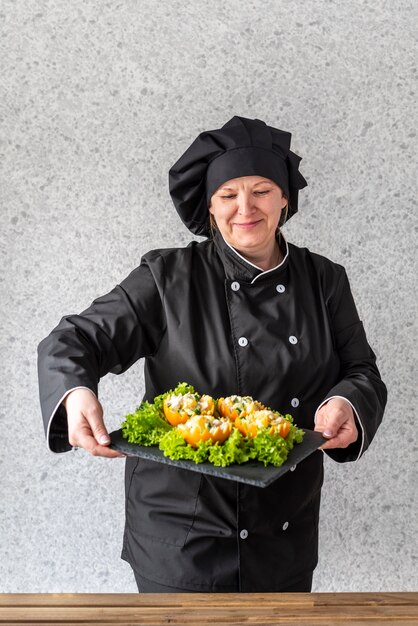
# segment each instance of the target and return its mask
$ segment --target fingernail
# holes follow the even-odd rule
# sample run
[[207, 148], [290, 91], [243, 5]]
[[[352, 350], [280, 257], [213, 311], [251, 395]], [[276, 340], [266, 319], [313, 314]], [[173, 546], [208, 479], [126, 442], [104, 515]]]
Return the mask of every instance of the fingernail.
[[105, 444], [109, 442], [110, 441], [110, 437], [107, 435], [102, 435], [99, 439], [99, 443], [101, 444]]
[[333, 433], [330, 431], [325, 430], [323, 433], [323, 436], [328, 437], [333, 437]]

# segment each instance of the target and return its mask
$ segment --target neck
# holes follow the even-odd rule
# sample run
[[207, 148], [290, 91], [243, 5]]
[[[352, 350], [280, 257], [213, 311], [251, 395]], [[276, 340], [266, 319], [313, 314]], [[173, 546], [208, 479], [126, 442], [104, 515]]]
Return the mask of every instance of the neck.
[[278, 265], [283, 259], [283, 254], [277, 241], [275, 239], [272, 249], [268, 251], [264, 251], [260, 254], [255, 253], [250, 255], [246, 250], [245, 252], [237, 250], [245, 259], [258, 267], [264, 271], [272, 269]]

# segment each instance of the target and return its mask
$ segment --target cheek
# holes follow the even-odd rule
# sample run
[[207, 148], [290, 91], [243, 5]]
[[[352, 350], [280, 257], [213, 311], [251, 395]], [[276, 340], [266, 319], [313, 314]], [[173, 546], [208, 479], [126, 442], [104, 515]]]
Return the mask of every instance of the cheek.
[[211, 202], [211, 203], [208, 208], [209, 212], [216, 218], [222, 213], [221, 208], [216, 201], [215, 202]]
[[210, 210], [211, 213], [214, 217], [216, 221], [223, 222], [227, 220], [228, 219], [229, 211], [222, 207], [216, 207], [215, 210], [212, 206], [212, 210]]

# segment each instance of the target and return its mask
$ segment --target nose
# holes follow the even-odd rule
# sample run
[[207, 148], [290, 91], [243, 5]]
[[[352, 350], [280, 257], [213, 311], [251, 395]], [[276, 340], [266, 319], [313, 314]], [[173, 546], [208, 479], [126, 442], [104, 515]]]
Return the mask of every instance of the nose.
[[252, 197], [250, 193], [244, 192], [238, 195], [237, 201], [238, 205], [237, 209], [238, 213], [244, 215], [253, 213], [255, 209]]

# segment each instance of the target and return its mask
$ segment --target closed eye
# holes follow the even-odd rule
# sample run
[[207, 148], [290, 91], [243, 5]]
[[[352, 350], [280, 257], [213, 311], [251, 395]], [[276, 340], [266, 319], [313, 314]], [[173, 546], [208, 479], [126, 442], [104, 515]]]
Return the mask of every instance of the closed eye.
[[[269, 193], [271, 191], [269, 190], [265, 190], [261, 191], [256, 191], [255, 190], [254, 195], [265, 195]], [[236, 196], [236, 194], [231, 194], [229, 195], [224, 195], [220, 197], [224, 199], [229, 199], [237, 197]]]

